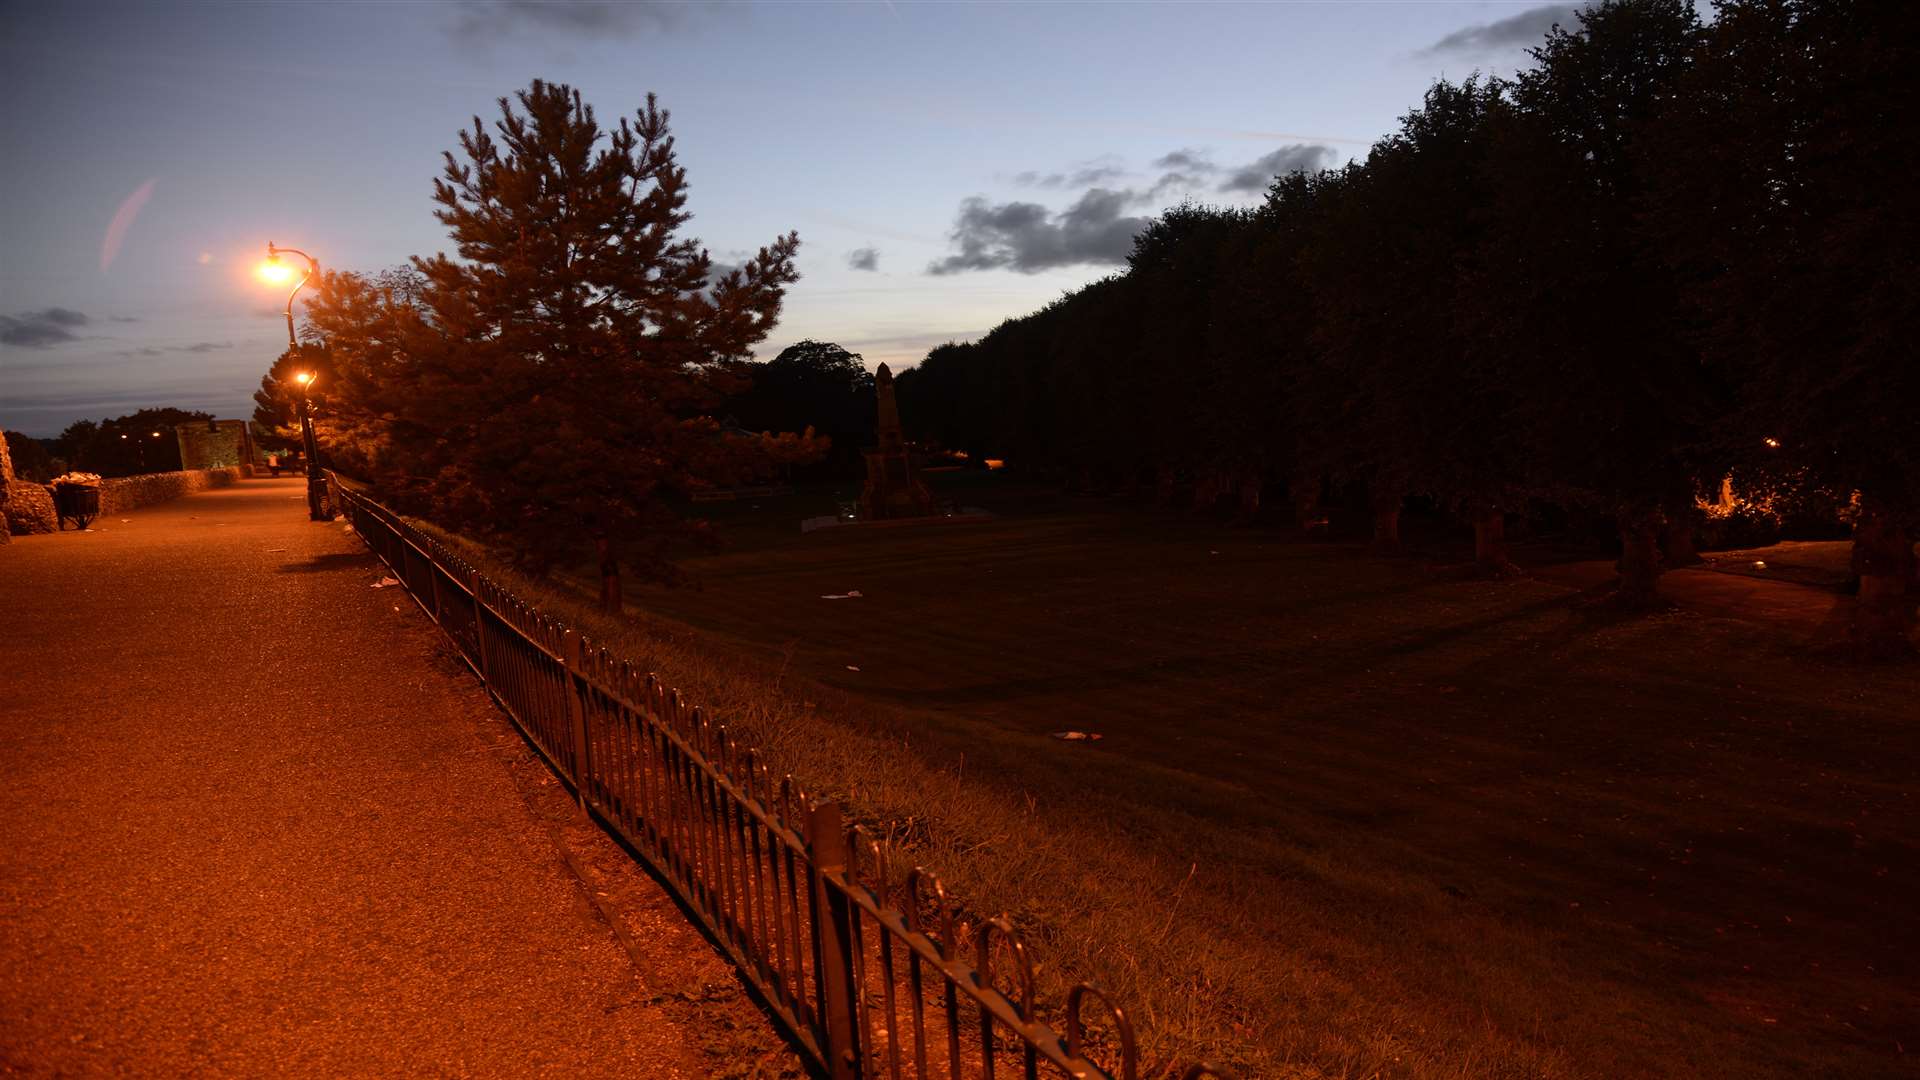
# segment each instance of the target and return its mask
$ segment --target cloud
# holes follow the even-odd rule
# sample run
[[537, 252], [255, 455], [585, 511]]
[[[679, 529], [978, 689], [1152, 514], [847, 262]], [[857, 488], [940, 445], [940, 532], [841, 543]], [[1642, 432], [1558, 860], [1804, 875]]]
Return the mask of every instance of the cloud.
[[1316, 144], [1293, 144], [1264, 155], [1253, 162], [1232, 170], [1217, 190], [1223, 192], [1243, 192], [1258, 193], [1266, 190], [1276, 176], [1296, 172], [1317, 170], [1332, 157], [1332, 147]]
[[1085, 163], [1074, 170], [1042, 174], [1031, 170], [1016, 174], [1013, 179], [1015, 183], [1022, 186], [1058, 189], [1069, 188], [1085, 188], [1104, 185], [1126, 175], [1126, 169], [1111, 159]]
[[740, 250], [725, 251], [719, 258], [713, 258], [710, 253], [709, 271], [700, 291], [708, 300], [717, 300], [716, 292], [722, 280], [730, 274], [742, 268], [752, 253]]
[[963, 200], [950, 238], [959, 252], [928, 265], [929, 274], [944, 275], [972, 270], [1007, 269], [1030, 274], [1060, 267], [1085, 264], [1116, 265], [1124, 262], [1136, 234], [1148, 223], [1144, 218], [1124, 215], [1123, 210], [1139, 199], [1135, 192], [1095, 187], [1084, 193], [1076, 202], [1056, 215], [1038, 203], [1020, 202], [993, 204], [978, 196]]
[[108, 321], [119, 323], [133, 323], [141, 321], [137, 317], [125, 316], [111, 316]]
[[89, 317], [80, 312], [59, 307], [50, 307], [40, 311], [23, 313], [17, 316], [0, 316], [0, 342], [10, 346], [29, 348], [47, 348], [60, 343], [77, 340], [74, 328], [88, 325]]
[[1218, 171], [1219, 167], [1210, 161], [1204, 152], [1189, 148], [1184, 148], [1166, 154], [1152, 163], [1154, 167], [1183, 173], [1210, 173]]
[[1494, 22], [1469, 26], [1449, 34], [1422, 51], [1422, 55], [1480, 56], [1517, 47], [1538, 44], [1555, 24], [1567, 27], [1576, 26], [1577, 5], [1551, 4], [1529, 9]]
[[[1118, 265], [1124, 262], [1147, 219], [1129, 214], [1130, 210], [1162, 208], [1175, 198], [1205, 191], [1262, 194], [1276, 175], [1320, 169], [1333, 161], [1334, 151], [1326, 144], [1298, 143], [1282, 147], [1239, 167], [1224, 167], [1213, 162], [1207, 152], [1191, 148], [1176, 149], [1151, 162], [1162, 174], [1144, 188], [1089, 183], [1076, 201], [1058, 213], [1039, 203], [1024, 201], [994, 203], [979, 195], [962, 201], [949, 239], [957, 251], [928, 265], [927, 273], [943, 276], [971, 270], [1008, 269], [1027, 274], [1073, 265]], [[1103, 180], [1129, 175], [1123, 166], [1109, 159], [1087, 164], [1076, 171], [1044, 174], [1032, 170], [1014, 175], [1013, 182], [1032, 187], [1060, 187], [1097, 177]]]
[[172, 353], [204, 354], [233, 348], [232, 341], [220, 342], [203, 341], [187, 345], [159, 347], [149, 345], [131, 349], [117, 350], [116, 355], [132, 357], [157, 357]]
[[685, 25], [692, 6], [672, 3], [606, 2], [595, 0], [462, 0], [454, 5], [456, 15], [450, 33], [457, 39], [473, 43], [510, 39], [530, 31], [591, 40], [610, 38], [633, 38], [649, 31], [673, 31]]
[[878, 250], [872, 247], [863, 247], [849, 253], [847, 261], [849, 267], [854, 270], [871, 271], [878, 271]]
[[1151, 205], [1164, 205], [1169, 197], [1177, 193], [1186, 193], [1198, 191], [1210, 182], [1204, 174], [1174, 171], [1165, 173], [1148, 189], [1139, 197], [1142, 202]]

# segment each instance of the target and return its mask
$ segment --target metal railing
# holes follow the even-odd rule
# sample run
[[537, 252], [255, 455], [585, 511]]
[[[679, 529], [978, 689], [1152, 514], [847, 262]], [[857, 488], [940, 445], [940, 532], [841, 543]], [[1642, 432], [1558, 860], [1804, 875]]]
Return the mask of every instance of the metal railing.
[[[1137, 1080], [1138, 1059], [1132, 1025], [1124, 1010], [1088, 983], [1076, 985], [1066, 999], [1063, 1035], [1036, 1015], [1032, 958], [1018, 932], [1002, 917], [968, 926], [957, 920], [941, 881], [920, 866], [892, 881], [885, 848], [862, 827], [845, 828], [838, 804], [814, 801], [791, 775], [779, 777], [700, 708], [690, 707], [658, 678], [620, 660], [497, 585], [440, 543], [330, 475], [333, 503], [454, 644], [519, 730], [590, 813], [669, 885], [756, 990], [814, 1067], [835, 1080], [1024, 1076], [1062, 1076], [1082, 1080]], [[1090, 1002], [1106, 1014], [1097, 1052], [1082, 1014]], [[1203, 1062], [1181, 1073], [1183, 1080], [1233, 1075]]]

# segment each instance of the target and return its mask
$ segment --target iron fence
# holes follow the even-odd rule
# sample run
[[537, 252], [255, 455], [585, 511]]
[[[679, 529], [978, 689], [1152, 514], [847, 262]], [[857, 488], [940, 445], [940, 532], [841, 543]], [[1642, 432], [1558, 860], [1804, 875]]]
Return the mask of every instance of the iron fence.
[[[512, 721], [585, 808], [669, 885], [760, 995], [813, 1065], [834, 1080], [1052, 1076], [1086, 1080], [1137, 1080], [1138, 1058], [1132, 1024], [1124, 1010], [1091, 984], [1076, 985], [1065, 1000], [1064, 1035], [1036, 1015], [1032, 958], [1019, 933], [1003, 918], [967, 925], [957, 918], [939, 877], [919, 866], [894, 881], [885, 847], [861, 827], [846, 828], [838, 804], [814, 801], [791, 775], [778, 777], [721, 725], [653, 676], [612, 655], [491, 581], [451, 550], [329, 474], [333, 503], [456, 647]], [[1183, 1080], [1232, 1077], [1229, 1071], [1203, 1063], [1184, 1071]], [[1104, 1013], [1097, 1048], [1083, 1014], [1091, 1004]]]

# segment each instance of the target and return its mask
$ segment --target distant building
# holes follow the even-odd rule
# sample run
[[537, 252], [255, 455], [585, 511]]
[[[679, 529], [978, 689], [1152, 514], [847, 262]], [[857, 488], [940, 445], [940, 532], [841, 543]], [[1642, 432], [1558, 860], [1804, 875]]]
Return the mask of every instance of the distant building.
[[184, 423], [175, 427], [183, 470], [194, 470], [256, 465], [260, 464], [250, 422], [242, 420], [209, 420]]

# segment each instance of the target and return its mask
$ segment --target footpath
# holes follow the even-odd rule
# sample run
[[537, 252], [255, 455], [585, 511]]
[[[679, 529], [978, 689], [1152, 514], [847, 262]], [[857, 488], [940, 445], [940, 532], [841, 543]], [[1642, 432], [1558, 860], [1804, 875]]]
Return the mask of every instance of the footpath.
[[[1661, 595], [1676, 606], [1703, 614], [1768, 625], [1811, 646], [1831, 645], [1845, 640], [1853, 599], [1830, 590], [1796, 582], [1723, 572], [1704, 566], [1673, 569], [1660, 574], [1658, 585]], [[1579, 590], [1597, 589], [1618, 580], [1613, 560], [1590, 560], [1533, 567], [1526, 572], [1532, 577]]]
[[94, 523], [92, 532], [20, 537], [0, 554], [0, 1073], [51, 1076], [775, 1076], [796, 1074], [792, 1060], [720, 962], [659, 889], [576, 813], [400, 588], [373, 588], [385, 570], [342, 525], [307, 522], [302, 480], [254, 480]]

